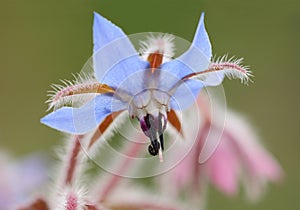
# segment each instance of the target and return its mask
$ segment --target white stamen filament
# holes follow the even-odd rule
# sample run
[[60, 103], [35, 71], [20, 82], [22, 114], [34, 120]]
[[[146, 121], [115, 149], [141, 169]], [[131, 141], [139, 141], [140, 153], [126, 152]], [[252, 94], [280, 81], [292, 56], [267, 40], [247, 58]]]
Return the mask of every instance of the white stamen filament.
[[163, 157], [162, 148], [160, 146], [158, 157], [159, 155], [159, 159], [161, 163], [162, 162], [164, 161]]

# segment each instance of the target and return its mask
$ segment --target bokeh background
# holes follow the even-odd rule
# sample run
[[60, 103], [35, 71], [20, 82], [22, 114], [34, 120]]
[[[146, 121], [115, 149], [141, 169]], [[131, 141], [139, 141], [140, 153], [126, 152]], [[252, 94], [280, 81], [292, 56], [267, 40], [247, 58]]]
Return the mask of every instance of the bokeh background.
[[285, 178], [281, 184], [269, 186], [268, 192], [258, 204], [249, 204], [242, 195], [230, 199], [213, 189], [209, 193], [208, 210], [224, 209], [239, 210], [267, 210], [300, 209], [299, 195], [300, 183], [299, 173], [300, 151], [300, 112], [299, 83], [300, 71], [299, 67], [300, 31], [300, 0], [253, 0], [249, 1], [239, 0], [153, 0], [149, 1], [137, 0], [25, 0], [0, 0], [0, 123], [0, 149], [8, 151], [19, 157], [37, 151], [52, 152], [53, 147], [61, 142], [62, 134], [40, 124], [39, 119], [44, 115], [47, 107], [44, 103], [47, 98], [46, 93], [51, 83], [57, 83], [61, 79], [72, 79], [71, 74], [79, 71], [92, 52], [92, 29], [93, 11], [97, 11], [124, 29], [127, 34], [152, 31], [172, 33], [185, 39], [191, 41], [201, 12], [206, 11], [206, 27], [209, 33], [215, 55], [227, 54], [245, 57], [245, 64], [250, 65], [255, 76], [254, 83], [247, 87], [240, 85], [238, 81], [225, 81], [224, 86], [228, 103], [231, 108], [246, 114], [261, 136], [266, 147], [277, 157], [285, 172]]

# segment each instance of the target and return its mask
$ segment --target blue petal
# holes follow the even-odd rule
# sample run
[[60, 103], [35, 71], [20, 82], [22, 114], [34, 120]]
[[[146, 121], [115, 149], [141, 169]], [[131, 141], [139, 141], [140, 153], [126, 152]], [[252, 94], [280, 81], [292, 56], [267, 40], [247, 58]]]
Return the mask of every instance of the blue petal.
[[191, 47], [183, 54], [179, 57], [169, 62], [165, 63], [160, 67], [163, 69], [172, 72], [181, 78], [189, 74], [202, 71], [206, 69], [209, 65], [212, 54], [211, 46], [208, 35], [205, 29], [204, 22], [204, 13], [202, 13]]
[[[94, 42], [94, 46], [93, 63], [96, 77], [98, 81], [105, 83], [111, 86], [115, 86], [127, 76], [136, 71], [139, 70], [145, 66], [146, 62], [141, 61], [138, 54], [130, 41], [124, 32], [118, 27], [112, 23], [108, 20], [99, 15], [100, 14], [95, 13], [94, 16], [93, 34]], [[113, 83], [109, 82], [113, 81]]]
[[221, 71], [219, 72], [215, 71], [217, 72], [211, 72], [204, 76], [206, 77], [201, 80], [205, 85], [206, 86], [216, 86], [220, 85], [223, 81], [225, 77], [225, 73]]
[[[41, 119], [41, 123], [58, 130], [69, 133], [74, 134], [83, 134], [97, 127], [106, 116], [112, 112], [121, 110], [126, 108], [126, 105], [119, 101], [114, 101], [112, 97], [107, 95], [100, 95], [95, 98], [86, 104], [82, 107], [78, 108], [64, 107], [60, 109], [49, 114]], [[114, 104], [113, 102], [118, 102]]]
[[172, 96], [170, 101], [170, 105], [171, 109], [178, 110], [184, 110], [188, 108], [195, 103], [196, 100], [201, 90], [204, 86], [204, 85], [201, 81], [197, 80], [188, 80], [186, 81], [180, 85]]
[[[106, 73], [105, 73], [100, 81], [100, 83], [108, 84], [110, 86], [116, 89], [121, 87], [128, 92], [136, 91], [137, 90], [141, 90], [143, 86], [143, 83], [142, 76], [147, 69], [149, 65], [149, 63], [141, 60], [139, 56], [135, 55], [130, 57], [124, 58], [117, 63], [109, 69], [107, 69]], [[109, 57], [107, 60], [110, 59]], [[129, 90], [131, 89], [132, 91]]]
[[[172, 78], [171, 83], [175, 84], [177, 82], [182, 78], [190, 74], [203, 71], [208, 68], [212, 54], [211, 46], [208, 35], [205, 29], [204, 22], [204, 13], [202, 13], [191, 47], [183, 54], [179, 57], [169, 62], [162, 64], [161, 67], [162, 71], [168, 72], [175, 76], [167, 78]], [[192, 80], [188, 80], [182, 83], [173, 95], [171, 99], [171, 108], [177, 110], [181, 109], [185, 109], [192, 105], [199, 93], [201, 89], [204, 85], [201, 81]]]
[[[169, 62], [162, 66], [162, 72], [168, 72], [169, 76], [163, 78], [168, 82], [164, 82], [162, 81], [158, 84], [161, 84], [160, 89], [166, 90], [172, 83], [172, 87], [173, 86], [178, 83], [182, 82], [182, 83], [176, 90], [172, 96], [170, 105], [172, 109], [177, 110], [183, 110], [187, 108], [193, 104], [203, 86], [204, 86], [203, 82], [199, 80], [190, 79], [183, 82], [181, 79], [185, 76], [193, 73], [194, 72], [192, 68], [183, 63], [177, 59], [170, 62]], [[206, 69], [209, 63], [209, 62], [206, 62]], [[162, 74], [167, 76], [167, 73]]]
[[208, 34], [207, 34], [204, 23], [204, 13], [202, 13], [199, 21], [196, 33], [194, 37], [193, 43], [192, 45], [199, 49], [207, 58], [209, 60], [211, 59], [212, 55], [212, 50], [211, 45]]
[[[96, 52], [108, 44], [116, 40], [124, 38], [128, 38], [127, 37], [122, 30], [110, 21], [103, 17], [99, 14], [95, 12], [94, 13], [93, 33], [94, 49], [94, 53]], [[132, 47], [131, 43], [129, 41], [129, 46]]]

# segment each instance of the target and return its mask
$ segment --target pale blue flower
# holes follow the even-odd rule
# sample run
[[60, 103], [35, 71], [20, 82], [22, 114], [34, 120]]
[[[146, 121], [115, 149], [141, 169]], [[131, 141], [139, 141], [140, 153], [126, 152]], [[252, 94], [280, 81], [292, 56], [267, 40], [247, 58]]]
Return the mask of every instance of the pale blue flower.
[[[212, 52], [209, 38], [204, 25], [204, 14], [202, 14], [192, 43], [189, 49], [179, 57], [175, 59], [167, 61], [167, 49], [162, 46], [156, 48], [148, 45], [153, 51], [148, 52], [147, 59], [143, 60], [123, 31], [106, 19], [95, 12], [93, 31], [94, 47], [93, 61], [94, 73], [97, 81], [84, 86], [74, 86], [61, 90], [55, 97], [76, 95], [78, 93], [86, 93], [86, 89], [89, 89], [91, 93], [97, 93], [98, 95], [88, 102], [79, 108], [69, 107], [63, 107], [49, 114], [40, 120], [41, 122], [51, 127], [64, 132], [75, 134], [83, 134], [97, 127], [108, 115], [124, 110], [128, 110], [130, 116], [139, 120], [143, 131], [152, 140], [148, 151], [153, 155], [158, 154], [163, 148], [163, 133], [166, 127], [167, 119], [179, 132], [181, 126], [175, 113], [173, 110], [182, 110], [188, 108], [195, 100], [199, 92], [204, 86], [220, 84], [226, 74], [243, 79], [247, 79], [248, 71], [243, 72], [235, 67], [239, 67], [237, 62], [231, 64], [237, 66], [223, 66], [219, 63], [211, 63]], [[162, 42], [172, 38], [161, 36], [162, 45], [170, 44]], [[211, 72], [215, 72], [213, 79], [211, 76]]]

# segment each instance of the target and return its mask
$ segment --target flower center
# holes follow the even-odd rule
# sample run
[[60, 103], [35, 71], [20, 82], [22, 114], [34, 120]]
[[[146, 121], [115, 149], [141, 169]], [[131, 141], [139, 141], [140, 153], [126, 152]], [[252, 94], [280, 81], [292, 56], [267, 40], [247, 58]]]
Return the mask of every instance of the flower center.
[[134, 96], [130, 104], [129, 108], [129, 112], [132, 117], [136, 117], [140, 122], [140, 126], [145, 135], [150, 138], [150, 144], [148, 148], [149, 153], [154, 156], [158, 155], [160, 151], [164, 151], [164, 145], [163, 132], [165, 131], [167, 123], [167, 113], [169, 109], [168, 103], [169, 105], [170, 96], [166, 93], [160, 90], [156, 89], [147, 89]]

